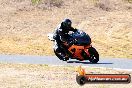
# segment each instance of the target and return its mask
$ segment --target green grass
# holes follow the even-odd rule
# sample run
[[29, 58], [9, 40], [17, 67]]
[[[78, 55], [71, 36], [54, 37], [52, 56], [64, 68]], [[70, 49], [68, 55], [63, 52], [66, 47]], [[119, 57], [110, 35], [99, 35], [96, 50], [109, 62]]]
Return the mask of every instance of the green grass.
[[132, 3], [132, 0], [124, 0], [130, 3]]
[[32, 0], [30, 1], [34, 4], [38, 4], [41, 0]]

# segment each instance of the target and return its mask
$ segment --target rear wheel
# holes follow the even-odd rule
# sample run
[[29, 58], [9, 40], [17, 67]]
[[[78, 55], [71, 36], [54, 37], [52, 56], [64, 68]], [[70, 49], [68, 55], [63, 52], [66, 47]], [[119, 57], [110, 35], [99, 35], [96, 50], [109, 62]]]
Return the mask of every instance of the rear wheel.
[[90, 47], [88, 51], [89, 51], [90, 55], [89, 61], [92, 63], [97, 63], [99, 60], [99, 55], [97, 51], [94, 47]]
[[61, 52], [57, 52], [54, 50], [55, 55], [61, 60], [66, 61], [70, 58], [67, 57], [64, 57], [64, 54], [63, 56]]

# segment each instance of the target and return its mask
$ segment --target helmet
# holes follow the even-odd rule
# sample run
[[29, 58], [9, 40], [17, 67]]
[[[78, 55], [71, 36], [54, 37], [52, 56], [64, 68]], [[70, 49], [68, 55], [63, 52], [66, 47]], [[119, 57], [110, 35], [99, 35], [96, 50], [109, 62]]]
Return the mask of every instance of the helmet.
[[62, 23], [63, 26], [68, 28], [71, 27], [72, 23], [70, 19], [64, 19]]

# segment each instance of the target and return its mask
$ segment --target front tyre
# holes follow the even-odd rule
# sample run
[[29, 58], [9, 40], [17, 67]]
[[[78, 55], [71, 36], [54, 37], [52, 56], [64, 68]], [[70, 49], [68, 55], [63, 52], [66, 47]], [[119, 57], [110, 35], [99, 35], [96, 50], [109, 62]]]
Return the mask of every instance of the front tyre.
[[97, 51], [94, 47], [90, 47], [88, 51], [89, 51], [90, 55], [89, 61], [92, 63], [97, 63], [99, 60], [99, 55]]

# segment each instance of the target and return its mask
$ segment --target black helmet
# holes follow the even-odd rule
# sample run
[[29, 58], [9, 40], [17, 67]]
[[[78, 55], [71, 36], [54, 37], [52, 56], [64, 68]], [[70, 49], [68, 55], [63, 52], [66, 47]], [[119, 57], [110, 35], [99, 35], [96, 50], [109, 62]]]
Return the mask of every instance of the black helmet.
[[72, 23], [70, 19], [64, 19], [62, 23], [63, 26], [66, 27], [71, 27]]

